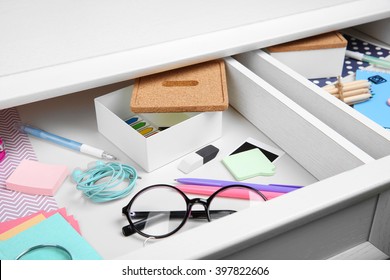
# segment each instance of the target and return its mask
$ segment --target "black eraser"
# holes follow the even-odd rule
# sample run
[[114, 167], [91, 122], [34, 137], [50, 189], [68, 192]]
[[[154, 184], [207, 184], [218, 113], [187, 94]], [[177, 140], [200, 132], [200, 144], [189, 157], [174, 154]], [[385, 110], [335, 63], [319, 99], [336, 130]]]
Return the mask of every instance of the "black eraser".
[[219, 151], [219, 149], [212, 145], [209, 145], [195, 152], [203, 158], [203, 164], [204, 164], [211, 160], [215, 158]]

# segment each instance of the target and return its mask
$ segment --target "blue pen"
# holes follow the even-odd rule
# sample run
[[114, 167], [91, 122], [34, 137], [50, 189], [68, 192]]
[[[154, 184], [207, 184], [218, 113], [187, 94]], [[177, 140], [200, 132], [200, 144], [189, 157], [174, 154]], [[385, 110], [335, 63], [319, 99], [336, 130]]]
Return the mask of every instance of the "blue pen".
[[259, 184], [243, 182], [230, 181], [216, 180], [211, 179], [189, 178], [179, 178], [175, 180], [180, 183], [190, 185], [211, 186], [220, 187], [232, 185], [242, 185], [251, 187], [256, 189], [260, 191], [266, 191], [283, 193], [287, 193], [298, 189], [304, 186], [291, 185], [271, 184]]
[[62, 137], [42, 130], [29, 125], [21, 124], [19, 126], [20, 131], [28, 134], [54, 143], [77, 151], [103, 159], [114, 160], [116, 159], [116, 157], [100, 149], [84, 144]]

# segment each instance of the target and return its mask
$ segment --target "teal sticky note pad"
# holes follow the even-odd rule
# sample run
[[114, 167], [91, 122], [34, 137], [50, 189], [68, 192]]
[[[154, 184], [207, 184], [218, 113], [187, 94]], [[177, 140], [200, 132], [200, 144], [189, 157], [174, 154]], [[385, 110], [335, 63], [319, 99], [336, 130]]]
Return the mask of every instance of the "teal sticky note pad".
[[235, 178], [235, 179], [240, 181], [251, 178], [257, 176], [272, 176], [275, 172], [275, 167], [272, 163], [258, 148], [231, 155], [223, 159], [223, 163]]

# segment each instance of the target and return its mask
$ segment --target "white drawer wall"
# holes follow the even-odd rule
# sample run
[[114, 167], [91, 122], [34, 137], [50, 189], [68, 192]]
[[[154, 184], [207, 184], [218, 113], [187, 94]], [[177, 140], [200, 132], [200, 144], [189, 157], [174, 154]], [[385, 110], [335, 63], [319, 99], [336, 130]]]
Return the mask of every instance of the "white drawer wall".
[[385, 156], [390, 155], [390, 134], [377, 124], [343, 102], [335, 98], [288, 67], [278, 61], [263, 51], [262, 50], [245, 53], [235, 56], [238, 60], [287, 96], [302, 106], [314, 115], [354, 143], [373, 157], [377, 159]]

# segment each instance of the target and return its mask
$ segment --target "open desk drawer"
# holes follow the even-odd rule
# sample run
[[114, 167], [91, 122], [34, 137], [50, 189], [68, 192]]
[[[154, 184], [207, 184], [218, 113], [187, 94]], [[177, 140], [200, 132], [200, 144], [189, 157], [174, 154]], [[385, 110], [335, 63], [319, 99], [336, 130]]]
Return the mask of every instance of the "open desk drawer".
[[[268, 83], [232, 58], [226, 58], [226, 67], [230, 105], [284, 151], [299, 165], [313, 176], [314, 181], [304, 188], [282, 196], [255, 207], [177, 234], [171, 237], [131, 252], [120, 257], [131, 259], [195, 259], [199, 258], [266, 259], [317, 259], [330, 258], [358, 245], [364, 245], [376, 253], [375, 257], [385, 257], [386, 255], [367, 243], [376, 210], [377, 195], [390, 187], [390, 175], [386, 170], [390, 163], [390, 156], [377, 161], [361, 150]], [[230, 136], [224, 132], [221, 142]], [[298, 179], [291, 174], [291, 180]]]
[[261, 50], [239, 54], [235, 58], [284, 94], [290, 98], [338, 132], [376, 159], [390, 155], [390, 133], [380, 126], [348, 105], [334, 97], [293, 70]]
[[[344, 136], [375, 159], [379, 159], [390, 155], [390, 133], [382, 127], [343, 102], [334, 97], [282, 63], [272, 57], [264, 51], [259, 50], [238, 55], [234, 57], [273, 86], [317, 117], [322, 121]], [[390, 247], [389, 243], [390, 237], [390, 214], [388, 205], [390, 197], [390, 192], [378, 196], [378, 204], [376, 208], [376, 217], [373, 221], [373, 226], [369, 236], [369, 241], [368, 246], [373, 245], [390, 256]], [[362, 244], [363, 252], [367, 249]], [[384, 170], [382, 171], [388, 173], [389, 171]], [[360, 247], [356, 247], [357, 252]]]

